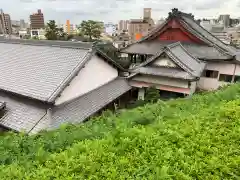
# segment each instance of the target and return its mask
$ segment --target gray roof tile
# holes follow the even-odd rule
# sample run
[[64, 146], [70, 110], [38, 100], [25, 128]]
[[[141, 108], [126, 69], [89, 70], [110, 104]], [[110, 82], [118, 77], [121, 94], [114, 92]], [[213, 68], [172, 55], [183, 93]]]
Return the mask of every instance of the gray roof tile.
[[30, 100], [18, 98], [4, 94], [5, 93], [0, 93], [0, 101], [2, 101], [6, 102], [5, 112], [4, 116], [0, 119], [0, 125], [18, 131], [22, 131], [29, 132], [46, 113], [46, 111], [43, 106]]
[[[216, 47], [201, 45], [186, 43], [182, 43], [183, 47], [194, 56], [197, 58], [207, 60], [228, 60], [233, 58], [233, 57], [227, 54], [225, 54], [218, 50]], [[120, 51], [124, 53], [135, 54], [145, 54], [154, 55], [166, 46], [173, 43], [174, 42], [170, 42], [154, 41], [150, 41], [146, 42], [136, 43], [131, 45], [125, 49], [123, 49]]]
[[235, 48], [224, 43], [219, 39], [206, 30], [198, 24], [197, 24], [193, 18], [189, 18], [189, 17], [183, 15], [182, 18], [187, 25], [194, 29], [198, 35], [199, 35], [205, 38], [216, 45], [230, 53], [235, 53], [236, 49]]
[[182, 43], [183, 47], [194, 56], [197, 58], [207, 60], [228, 60], [233, 58], [232, 56], [225, 54], [221, 53], [219, 50], [214, 47], [208, 46], [202, 46], [194, 44], [190, 44]]
[[204, 69], [205, 65], [206, 64], [197, 59], [193, 56], [179, 43], [175, 43], [175, 44], [167, 46], [169, 50], [169, 53], [167, 50], [166, 53], [171, 56], [172, 55], [175, 57], [172, 57], [175, 62], [176, 63], [186, 71], [193, 75], [193, 76], [198, 77], [199, 77]]
[[133, 44], [128, 47], [121, 50], [122, 53], [137, 54], [145, 54], [154, 55], [167, 45], [171, 43], [167, 43], [156, 41], [145, 41], [147, 42], [135, 43]]
[[[184, 48], [181, 44], [182, 43], [175, 43], [168, 45], [163, 49], [160, 50], [160, 51], [138, 66], [133, 69], [136, 69], [143, 67], [152, 62], [158, 58], [164, 53], [165, 53], [180, 67], [189, 74], [189, 77], [188, 78], [192, 79], [192, 77], [200, 77], [201, 74], [204, 69], [206, 64], [196, 58]], [[179, 75], [179, 78], [185, 77], [182, 73], [178, 74], [178, 73], [175, 75]], [[129, 76], [131, 77], [136, 75], [138, 71], [133, 71], [134, 73], [131, 75]], [[166, 72], [165, 74], [168, 76], [170, 72]], [[172, 68], [171, 68], [174, 73], [176, 71]], [[162, 75], [164, 75], [164, 73], [158, 72], [161, 74]], [[148, 72], [152, 72], [151, 71], [150, 69]], [[152, 71], [153, 72], [156, 72], [156, 70]], [[164, 72], [166, 71], [162, 69]], [[132, 70], [132, 69], [130, 70], [131, 72]], [[176, 76], [175, 76], [176, 78], [178, 77]]]
[[125, 79], [116, 78], [118, 79], [112, 81], [105, 85], [95, 90], [94, 90], [87, 94], [67, 104], [54, 107], [52, 110], [52, 117], [51, 119], [46, 116], [42, 119], [32, 131], [31, 133], [35, 133], [43, 129], [53, 129], [58, 127], [63, 123], [78, 123], [83, 121], [90, 116], [97, 112], [111, 102], [132, 88], [130, 87]]
[[85, 49], [62, 48], [58, 47], [39, 46], [18, 44], [0, 43], [1, 54], [0, 55], [0, 70], [1, 74], [0, 83], [0, 89], [12, 92], [26, 96], [43, 101], [53, 101], [52, 97], [55, 97], [59, 90], [69, 79], [74, 71], [75, 71], [87, 61], [89, 54], [89, 50]]

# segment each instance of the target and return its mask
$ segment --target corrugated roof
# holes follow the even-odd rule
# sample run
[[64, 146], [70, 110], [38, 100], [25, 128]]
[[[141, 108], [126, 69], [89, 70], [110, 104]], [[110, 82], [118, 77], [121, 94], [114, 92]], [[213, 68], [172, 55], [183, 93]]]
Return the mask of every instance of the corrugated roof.
[[0, 58], [0, 70], [1, 74], [0, 83], [0, 89], [43, 101], [49, 102], [53, 102], [56, 97], [61, 89], [71, 78], [75, 72], [78, 72], [80, 67], [90, 58], [91, 54], [89, 49], [64, 48], [60, 47], [52, 47], [46, 46], [17, 44], [5, 43], [0, 43], [0, 51], [1, 49]]
[[129, 86], [127, 82], [125, 79], [116, 78], [118, 79], [112, 81], [105, 85], [77, 99], [70, 103], [58, 107], [54, 107], [52, 111], [52, 117], [50, 120], [48, 116], [44, 117], [37, 125], [32, 131], [31, 133], [35, 133], [41, 131], [39, 130], [48, 129], [53, 129], [58, 127], [63, 123], [78, 123], [83, 121], [97, 112], [111, 102], [123, 94], [131, 89], [131, 88], [130, 84]]

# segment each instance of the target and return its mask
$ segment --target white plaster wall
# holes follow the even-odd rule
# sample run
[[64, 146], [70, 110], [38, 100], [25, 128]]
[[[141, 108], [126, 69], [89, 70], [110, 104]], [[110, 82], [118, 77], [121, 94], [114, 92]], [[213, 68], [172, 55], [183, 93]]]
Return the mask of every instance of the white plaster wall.
[[213, 78], [201, 77], [198, 83], [197, 82], [197, 87], [204, 90], [215, 90], [224, 85], [229, 84], [226, 82], [219, 81], [219, 77], [221, 73], [222, 74], [234, 75], [234, 71], [236, 75], [239, 74], [240, 76], [240, 65], [236, 65], [236, 71], [235, 68], [235, 64], [219, 63], [215, 63], [211, 62], [213, 63], [208, 63], [205, 68], [205, 70], [214, 70], [219, 72], [218, 76], [217, 78]]
[[212, 62], [214, 63], [208, 63], [205, 68], [205, 69], [210, 70], [215, 70], [220, 72], [218, 73], [225, 74], [229, 74], [233, 75], [235, 67], [235, 64], [220, 63], [216, 63]]
[[229, 84], [226, 82], [218, 81], [218, 77], [217, 79], [202, 77], [201, 77], [198, 83], [197, 82], [197, 87], [203, 90], [215, 90], [222, 86], [227, 85], [225, 84]]
[[163, 77], [153, 76], [144, 75], [140, 76], [137, 76], [132, 79], [132, 80], [136, 81], [147, 82], [155, 84], [165, 85], [179, 87], [184, 88], [188, 88], [188, 81], [178, 79], [174, 79]]
[[152, 65], [157, 66], [172, 67], [177, 67], [177, 65], [171, 60], [167, 58], [160, 58], [156, 60], [152, 63]]
[[117, 77], [118, 75], [118, 71], [103, 60], [96, 56], [93, 56], [92, 58], [79, 73], [71, 82], [69, 86], [65, 88], [65, 89], [61, 94], [61, 95], [55, 102], [56, 105], [58, 105], [81, 96], [88, 92], [97, 88], [111, 81]]
[[191, 94], [195, 93], [197, 86], [197, 82], [195, 81], [193, 82], [191, 82], [190, 85], [190, 94]]
[[145, 89], [143, 88], [139, 88], [138, 93], [138, 100], [144, 100], [145, 98]]
[[240, 65], [236, 65], [236, 70], [235, 75], [240, 76]]

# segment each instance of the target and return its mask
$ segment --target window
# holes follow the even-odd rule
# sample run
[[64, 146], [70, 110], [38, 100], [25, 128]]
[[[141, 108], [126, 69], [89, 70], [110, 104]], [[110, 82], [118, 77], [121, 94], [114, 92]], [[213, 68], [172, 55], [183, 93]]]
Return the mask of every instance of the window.
[[219, 81], [230, 82], [232, 81], [232, 75], [220, 74], [219, 79]]
[[235, 76], [234, 78], [234, 82], [240, 82], [240, 76]]
[[202, 77], [213, 78], [217, 78], [218, 76], [218, 71], [208, 70], [204, 70]]

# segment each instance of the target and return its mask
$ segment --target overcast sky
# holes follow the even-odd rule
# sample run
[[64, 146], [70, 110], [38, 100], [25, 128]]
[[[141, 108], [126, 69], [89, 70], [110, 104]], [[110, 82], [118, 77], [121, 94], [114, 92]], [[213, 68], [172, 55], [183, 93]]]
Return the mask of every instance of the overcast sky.
[[42, 9], [46, 20], [55, 19], [57, 23], [64, 23], [68, 18], [73, 23], [78, 24], [85, 19], [103, 20], [105, 22], [116, 22], [121, 19], [141, 18], [142, 14], [142, 10], [144, 7], [148, 7], [152, 8], [152, 16], [154, 20], [160, 19], [162, 17], [166, 17], [171, 9], [175, 7], [183, 11], [194, 14], [196, 18], [212, 18], [216, 17], [220, 14], [229, 14], [233, 17], [240, 17], [240, 0], [0, 0], [0, 8], [2, 8], [5, 13], [10, 13], [12, 20], [18, 20], [22, 18], [28, 21], [29, 19], [29, 15], [37, 11], [37, 9]]

